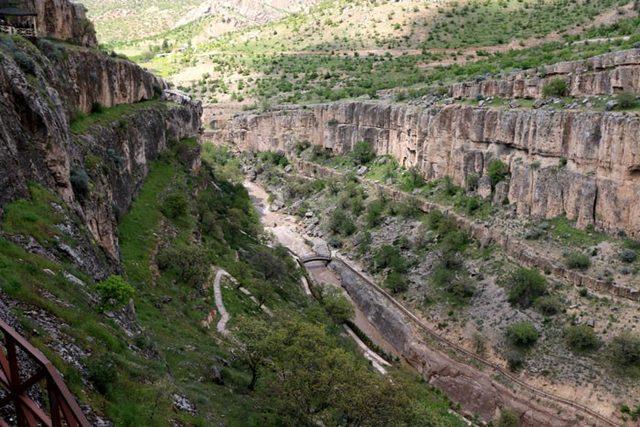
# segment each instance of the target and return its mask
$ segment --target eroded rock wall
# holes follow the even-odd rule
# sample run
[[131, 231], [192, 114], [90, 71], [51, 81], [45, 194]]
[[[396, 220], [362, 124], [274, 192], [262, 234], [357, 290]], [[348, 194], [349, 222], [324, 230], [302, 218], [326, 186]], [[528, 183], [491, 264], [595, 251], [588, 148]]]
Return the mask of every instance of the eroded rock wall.
[[508, 98], [543, 98], [543, 88], [550, 80], [560, 78], [566, 81], [569, 89], [569, 95], [577, 97], [600, 95], [611, 95], [623, 92], [640, 93], [640, 49], [632, 49], [624, 51], [612, 52], [579, 61], [562, 62], [537, 69], [526, 70], [510, 74], [503, 78], [483, 79], [455, 84], [450, 87], [449, 95], [455, 98], [466, 98], [471, 99], [481, 96], [485, 97], [494, 96]]
[[98, 44], [94, 27], [92, 23], [86, 18], [86, 9], [82, 4], [69, 1], [70, 0], [32, 0], [34, 9], [37, 14], [37, 28], [39, 36], [61, 40], [80, 45], [94, 47]]
[[640, 201], [640, 118], [635, 114], [521, 109], [494, 109], [457, 105], [429, 108], [369, 102], [346, 102], [301, 108], [278, 110], [261, 114], [239, 114], [213, 133], [214, 141], [232, 143], [249, 150], [292, 150], [296, 142], [307, 141], [341, 153], [347, 152], [360, 140], [371, 141], [379, 155], [393, 155], [404, 167], [416, 167], [428, 180], [450, 176], [458, 185], [463, 185], [468, 177], [486, 175], [491, 160], [499, 159], [508, 164], [511, 172], [508, 195], [509, 202], [515, 204], [518, 214], [542, 218], [550, 218], [562, 215], [577, 222], [578, 227], [594, 226], [610, 232], [623, 231], [630, 235], [640, 236], [640, 218], [634, 212]]
[[[79, 243], [77, 248], [63, 248], [77, 265], [98, 278], [118, 268], [119, 256], [116, 229], [118, 216], [128, 210], [149, 169], [149, 162], [154, 159], [174, 141], [199, 134], [202, 109], [200, 105], [184, 100], [177, 102], [155, 100], [133, 107], [118, 120], [109, 122], [98, 122], [76, 134], [71, 133], [71, 120], [76, 111], [93, 102], [99, 102], [106, 106], [138, 101], [156, 92], [157, 79], [134, 65], [81, 48], [59, 51], [52, 57], [42, 54], [34, 45], [18, 39], [13, 45], [0, 44], [0, 206], [0, 217], [6, 204], [20, 198], [29, 198], [29, 184], [36, 183], [56, 194], [78, 220], [68, 224], [78, 230], [70, 231]], [[73, 174], [83, 180], [86, 175], [87, 194], [80, 194], [72, 184]], [[99, 79], [94, 85], [92, 73], [94, 69]]]
[[89, 113], [96, 102], [105, 108], [121, 104], [129, 104], [158, 97], [167, 86], [166, 82], [143, 69], [133, 62], [123, 59], [106, 55], [98, 50], [49, 42], [42, 40], [37, 44], [41, 54], [40, 57], [43, 62], [43, 71], [47, 80], [56, 90], [63, 100], [63, 106], [69, 116], [79, 113]]

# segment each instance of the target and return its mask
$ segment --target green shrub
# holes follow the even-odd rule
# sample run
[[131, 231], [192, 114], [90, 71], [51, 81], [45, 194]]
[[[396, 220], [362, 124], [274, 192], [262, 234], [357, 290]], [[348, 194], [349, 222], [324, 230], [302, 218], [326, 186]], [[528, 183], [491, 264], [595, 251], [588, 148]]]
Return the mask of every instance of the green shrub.
[[527, 321], [522, 321], [510, 325], [507, 329], [507, 337], [510, 343], [516, 346], [524, 348], [529, 347], [535, 344], [539, 337], [539, 333], [533, 324]]
[[356, 227], [352, 219], [346, 214], [344, 210], [340, 209], [335, 209], [331, 215], [329, 227], [332, 233], [344, 236], [349, 236], [356, 231]]
[[613, 362], [618, 366], [625, 368], [631, 368], [640, 369], [640, 336], [632, 334], [631, 332], [624, 332], [613, 339], [610, 345], [610, 351]]
[[419, 216], [422, 212], [421, 205], [419, 201], [415, 197], [410, 197], [402, 202], [395, 204], [393, 209], [394, 213], [405, 218], [415, 218]]
[[542, 314], [548, 316], [556, 315], [562, 311], [562, 303], [557, 297], [548, 295], [546, 296], [542, 296], [536, 299], [534, 303], [535, 308]]
[[375, 152], [371, 143], [366, 141], [361, 141], [356, 143], [351, 153], [351, 157], [356, 165], [364, 165], [369, 163], [376, 157]]
[[[279, 166], [284, 167], [288, 165], [289, 163], [284, 153], [278, 152], [268, 151], [258, 153], [258, 157], [262, 162], [270, 164], [274, 166]], [[317, 148], [321, 150], [323, 148], [319, 147]]]
[[631, 249], [626, 249], [622, 250], [619, 256], [621, 260], [622, 261], [626, 263], [630, 263], [634, 262], [637, 258], [637, 253], [635, 250]]
[[525, 360], [524, 356], [521, 351], [515, 350], [510, 350], [506, 353], [505, 357], [510, 370], [515, 371], [519, 370], [524, 364]]
[[116, 382], [118, 378], [118, 371], [111, 357], [104, 355], [99, 357], [92, 357], [87, 359], [86, 363], [88, 374], [88, 379], [94, 387], [100, 394], [105, 395], [111, 391], [112, 387]]
[[550, 81], [544, 85], [543, 90], [543, 95], [546, 97], [562, 97], [567, 95], [569, 89], [567, 83], [564, 79], [560, 78], [555, 78]]
[[120, 276], [110, 276], [110, 277], [96, 285], [96, 289], [100, 296], [104, 307], [109, 308], [116, 308], [125, 305], [135, 294], [135, 288], [128, 283]]
[[520, 426], [520, 420], [517, 414], [513, 410], [507, 409], [502, 409], [500, 416], [496, 424], [497, 427], [516, 427]]
[[28, 55], [21, 51], [15, 51], [13, 54], [14, 59], [17, 64], [22, 70], [24, 72], [31, 75], [36, 75], [36, 64]]
[[386, 206], [385, 200], [381, 199], [376, 199], [368, 204], [366, 211], [366, 220], [368, 227], [374, 227], [378, 226], [381, 222], [383, 218], [383, 214]]
[[509, 166], [505, 163], [497, 159], [490, 162], [487, 168], [487, 173], [491, 180], [492, 187], [495, 187], [495, 185], [504, 180], [509, 174]]
[[568, 268], [572, 269], [585, 270], [589, 268], [591, 264], [590, 258], [585, 254], [578, 252], [574, 252], [567, 255], [566, 260], [566, 264]]
[[394, 294], [402, 293], [407, 291], [409, 287], [409, 283], [407, 278], [404, 274], [395, 271], [391, 271], [387, 276], [384, 282], [385, 286]]
[[186, 214], [188, 209], [188, 202], [186, 197], [184, 193], [176, 191], [166, 196], [163, 201], [160, 210], [167, 218], [172, 219], [176, 219]]
[[87, 198], [90, 190], [89, 181], [89, 177], [85, 169], [77, 167], [79, 168], [72, 168], [70, 174], [70, 181], [75, 194], [81, 199]]
[[388, 268], [392, 271], [403, 273], [407, 271], [407, 265], [406, 261], [400, 252], [396, 247], [389, 245], [384, 245], [376, 250], [373, 257], [374, 268], [378, 271]]
[[99, 114], [104, 112], [104, 107], [98, 102], [96, 101], [92, 103], [91, 109], [91, 113], [95, 114]]
[[509, 284], [508, 292], [508, 300], [511, 304], [516, 305], [526, 308], [530, 307], [537, 299], [547, 293], [547, 285], [546, 280], [537, 270], [533, 269], [520, 268], [513, 272], [508, 280]]
[[636, 95], [632, 93], [627, 92], [616, 95], [616, 100], [618, 103], [617, 109], [630, 109], [634, 108], [638, 105], [638, 101]]
[[600, 345], [600, 341], [592, 327], [585, 325], [578, 325], [576, 326], [570, 326], [565, 329], [565, 334], [568, 345], [574, 352], [585, 352], [597, 349]]

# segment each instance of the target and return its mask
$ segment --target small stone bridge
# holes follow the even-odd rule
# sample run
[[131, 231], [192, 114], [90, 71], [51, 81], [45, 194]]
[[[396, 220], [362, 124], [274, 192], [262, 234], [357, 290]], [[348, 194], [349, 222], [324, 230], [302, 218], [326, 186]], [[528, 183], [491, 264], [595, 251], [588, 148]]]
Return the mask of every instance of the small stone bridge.
[[315, 255], [311, 255], [304, 257], [299, 258], [299, 262], [302, 264], [305, 264], [313, 262], [323, 262], [328, 265], [332, 260], [332, 258], [330, 255], [326, 255], [314, 254]]

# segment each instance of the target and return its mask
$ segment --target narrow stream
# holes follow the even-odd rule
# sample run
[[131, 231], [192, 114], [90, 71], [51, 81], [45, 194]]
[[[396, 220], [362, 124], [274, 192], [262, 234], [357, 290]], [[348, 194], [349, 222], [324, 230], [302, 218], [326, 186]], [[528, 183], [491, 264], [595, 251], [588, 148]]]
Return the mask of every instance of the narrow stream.
[[[261, 218], [262, 223], [266, 231], [273, 233], [278, 242], [292, 251], [299, 257], [303, 257], [315, 254], [312, 245], [321, 246], [327, 245], [322, 239], [305, 235], [304, 231], [297, 221], [295, 217], [279, 212], [274, 212], [269, 209], [268, 194], [265, 189], [255, 182], [245, 181], [244, 186], [248, 191], [253, 203]], [[346, 292], [343, 294], [351, 301], [355, 311], [354, 323], [378, 346], [390, 354], [399, 355], [397, 351], [390, 345], [360, 310], [351, 300]], [[306, 268], [312, 280], [317, 284], [329, 285], [342, 289], [342, 285], [338, 276], [322, 262], [306, 264]]]

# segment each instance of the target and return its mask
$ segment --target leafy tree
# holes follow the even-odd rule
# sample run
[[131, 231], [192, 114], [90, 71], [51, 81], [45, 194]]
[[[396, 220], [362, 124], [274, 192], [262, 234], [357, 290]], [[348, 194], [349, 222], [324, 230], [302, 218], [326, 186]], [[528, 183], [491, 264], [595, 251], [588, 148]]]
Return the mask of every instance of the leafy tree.
[[321, 304], [329, 315], [337, 324], [341, 324], [353, 318], [354, 314], [354, 308], [344, 295], [338, 289], [328, 288], [322, 293]]
[[181, 243], [174, 246], [169, 246], [160, 250], [157, 256], [157, 263], [159, 268], [164, 271], [168, 271], [174, 274], [183, 282], [190, 285], [198, 285], [207, 277], [209, 267], [207, 251], [198, 245]]

